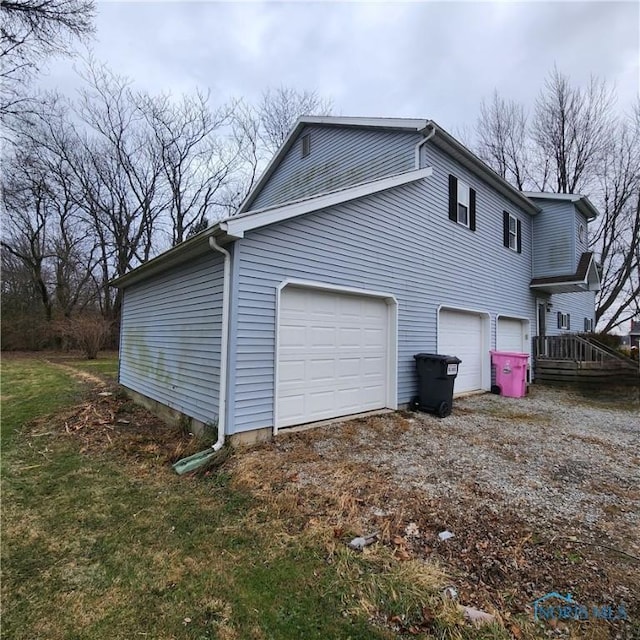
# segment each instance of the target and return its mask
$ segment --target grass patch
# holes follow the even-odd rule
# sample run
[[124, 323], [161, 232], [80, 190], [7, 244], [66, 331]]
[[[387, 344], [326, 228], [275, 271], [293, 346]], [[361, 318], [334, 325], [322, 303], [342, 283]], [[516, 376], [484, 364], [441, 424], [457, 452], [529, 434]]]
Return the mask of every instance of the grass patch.
[[235, 483], [224, 471], [202, 478], [176, 477], [167, 465], [141, 465], [114, 449], [83, 450], [78, 439], [51, 420], [39, 420], [35, 429], [27, 422], [82, 400], [82, 387], [66, 369], [31, 359], [3, 363], [3, 426], [15, 436], [3, 442], [4, 475], [2, 509], [2, 566], [3, 636], [16, 640], [78, 638], [86, 639], [139, 637], [200, 639], [324, 638], [383, 639], [397, 636], [374, 616], [386, 611], [386, 598], [397, 603], [388, 613], [404, 610], [400, 603], [411, 584], [400, 575], [394, 576], [378, 561], [348, 552], [340, 562], [328, 561], [326, 548], [315, 536], [293, 535], [289, 526], [258, 497]]
[[82, 392], [82, 385], [63, 372], [42, 361], [34, 359], [15, 360], [3, 358], [1, 366], [2, 424], [1, 435], [3, 448], [9, 445], [9, 440], [25, 423], [37, 417], [52, 413], [79, 400]]
[[64, 364], [71, 366], [76, 369], [95, 375], [109, 381], [117, 381], [118, 373], [118, 356], [117, 352], [102, 352], [95, 360], [89, 360], [78, 357], [55, 359]]

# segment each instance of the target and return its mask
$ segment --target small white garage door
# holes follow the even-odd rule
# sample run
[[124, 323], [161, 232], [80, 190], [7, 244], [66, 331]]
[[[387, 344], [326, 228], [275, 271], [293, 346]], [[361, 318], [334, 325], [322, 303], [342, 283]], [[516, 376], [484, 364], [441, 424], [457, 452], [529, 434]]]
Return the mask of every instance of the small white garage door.
[[483, 329], [483, 316], [467, 312], [441, 309], [439, 314], [438, 331], [438, 350], [440, 354], [456, 356], [462, 360], [454, 386], [454, 393], [472, 391], [482, 389], [483, 377], [483, 358], [485, 343]]
[[521, 319], [502, 317], [497, 318], [496, 350], [501, 351], [527, 353], [529, 352], [527, 341], [527, 322]]
[[283, 427], [306, 423], [385, 407], [387, 402], [387, 368], [389, 361], [389, 334], [388, 307], [384, 299], [289, 286], [281, 291], [279, 316], [276, 427]]

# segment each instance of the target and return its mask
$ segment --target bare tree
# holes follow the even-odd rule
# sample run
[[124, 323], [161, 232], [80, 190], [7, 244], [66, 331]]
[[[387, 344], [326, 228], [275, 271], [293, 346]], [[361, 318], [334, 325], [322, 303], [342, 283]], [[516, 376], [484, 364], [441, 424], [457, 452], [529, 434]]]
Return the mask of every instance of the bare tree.
[[74, 40], [87, 38], [93, 34], [94, 30], [95, 5], [93, 0], [0, 0], [0, 9], [2, 16], [2, 22], [0, 28], [0, 60], [2, 64], [0, 74], [1, 87], [0, 94], [0, 116], [6, 127], [11, 116], [22, 117], [29, 108], [30, 97], [27, 91], [29, 83], [45, 59], [53, 55], [71, 55]]
[[216, 216], [215, 208], [219, 208], [223, 201], [220, 193], [234, 165], [235, 155], [215, 134], [229, 119], [228, 109], [219, 109], [214, 112], [210, 109], [208, 96], [196, 91], [194, 96], [184, 96], [177, 103], [167, 95], [155, 97], [139, 95], [138, 102], [158, 148], [163, 184], [167, 192], [167, 207], [171, 221], [172, 245], [182, 242], [194, 227], [200, 227], [203, 220], [209, 220]]
[[273, 153], [278, 149], [289, 133], [298, 118], [302, 115], [329, 115], [334, 107], [331, 100], [320, 97], [316, 91], [303, 90], [299, 91], [290, 87], [281, 86], [275, 89], [269, 89], [264, 92], [257, 110], [261, 127], [261, 140], [268, 152]]
[[602, 270], [601, 290], [599, 292], [596, 319], [605, 322], [601, 330], [608, 331], [626, 322], [638, 313], [640, 301], [640, 103], [636, 103], [634, 117], [615, 123], [609, 143], [596, 176], [599, 184], [602, 218], [598, 227], [592, 238], [592, 243], [599, 251]]
[[227, 215], [232, 215], [254, 186], [261, 171], [286, 138], [300, 116], [305, 115], [329, 115], [332, 110], [332, 101], [321, 97], [314, 91], [299, 91], [285, 86], [265, 91], [258, 106], [254, 106], [243, 100], [238, 100], [230, 107], [232, 138], [237, 150], [237, 161], [229, 181], [224, 190], [224, 208]]
[[482, 101], [480, 109], [480, 114], [476, 127], [478, 139], [477, 151], [479, 156], [494, 168], [499, 175], [514, 184], [519, 189], [524, 189], [530, 162], [530, 155], [527, 122], [527, 115], [522, 105], [512, 101], [507, 101], [499, 96], [495, 90], [491, 102]]
[[[84, 308], [93, 301], [94, 291], [91, 285], [92, 272], [95, 266], [93, 237], [79, 215], [79, 210], [75, 202], [73, 178], [68, 172], [59, 171], [49, 151], [33, 139], [22, 136], [7, 159], [3, 177], [2, 202], [5, 216], [2, 241], [3, 255], [7, 254], [15, 260], [6, 262], [11, 277], [19, 276], [24, 271], [28, 272], [40, 306], [37, 314], [32, 306], [27, 310], [13, 298], [3, 298], [4, 311], [15, 317], [18, 325], [12, 334], [27, 336], [37, 317], [42, 317], [48, 325], [58, 316], [69, 317], [76, 311]], [[33, 346], [33, 340], [23, 338], [22, 343]]]
[[51, 322], [53, 303], [48, 286], [47, 260], [50, 256], [48, 232], [51, 221], [51, 196], [44, 169], [33, 155], [33, 149], [29, 147], [19, 149], [16, 155], [9, 159], [2, 175], [2, 202], [5, 221], [1, 243], [2, 248], [20, 261], [30, 274], [34, 287], [37, 292], [45, 319]]
[[625, 322], [638, 310], [639, 287], [640, 217], [637, 204], [640, 196], [640, 109], [637, 104], [633, 117], [626, 121], [618, 119], [613, 112], [613, 92], [605, 82], [592, 78], [586, 88], [574, 87], [566, 76], [554, 69], [539, 95], [532, 120], [528, 121], [523, 106], [503, 99], [495, 93], [491, 104], [483, 103], [477, 124], [478, 154], [501, 175], [520, 189], [588, 194], [603, 213], [590, 236], [590, 246], [598, 253], [602, 276], [601, 289], [597, 297], [596, 319], [601, 330], [608, 331]]
[[605, 82], [592, 77], [588, 86], [584, 89], [572, 86], [568, 77], [560, 73], [556, 67], [551, 74], [537, 100], [531, 131], [532, 138], [542, 156], [550, 160], [553, 177], [551, 184], [543, 183], [541, 188], [550, 187], [557, 193], [576, 193], [590, 185], [605, 154], [611, 138], [611, 111], [614, 95]]

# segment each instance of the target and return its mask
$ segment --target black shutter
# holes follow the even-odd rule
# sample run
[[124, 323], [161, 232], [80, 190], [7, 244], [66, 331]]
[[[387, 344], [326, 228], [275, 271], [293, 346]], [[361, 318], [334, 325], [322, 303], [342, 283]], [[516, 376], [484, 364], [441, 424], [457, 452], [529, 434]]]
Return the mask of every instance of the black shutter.
[[567, 325], [566, 327], [569, 331], [570, 327], [570, 314], [567, 314]]
[[562, 328], [562, 314], [561, 312], [557, 312], [557, 328], [560, 329]]
[[507, 211], [503, 211], [503, 245], [509, 249], [509, 214]]
[[590, 330], [589, 323], [589, 318], [585, 317], [584, 320], [584, 331], [587, 332]]
[[454, 175], [449, 175], [449, 219], [457, 223], [457, 204], [458, 206], [457, 197], [457, 179]]
[[522, 239], [521, 237], [522, 233], [521, 226], [521, 222], [518, 218], [517, 223], [517, 252], [520, 253], [522, 252]]
[[469, 191], [469, 227], [471, 231], [476, 231], [476, 194], [475, 190], [471, 189]]

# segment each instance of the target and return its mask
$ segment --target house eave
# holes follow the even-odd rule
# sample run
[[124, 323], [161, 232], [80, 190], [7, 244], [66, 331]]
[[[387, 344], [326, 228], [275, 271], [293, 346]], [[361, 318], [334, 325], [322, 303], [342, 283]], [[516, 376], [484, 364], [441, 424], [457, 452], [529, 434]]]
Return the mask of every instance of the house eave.
[[540, 213], [540, 208], [522, 192], [511, 185], [479, 158], [433, 121], [429, 121], [429, 126], [435, 128], [436, 134], [432, 140], [435, 145], [456, 159], [471, 171], [479, 175], [502, 195], [514, 204], [520, 207], [532, 216]]
[[552, 294], [589, 291], [589, 284], [583, 281], [580, 282], [576, 281], [566, 281], [568, 282], [554, 283], [530, 284], [530, 288], [531, 290], [543, 293]]
[[592, 252], [586, 252], [582, 254], [576, 273], [559, 276], [533, 278], [530, 283], [530, 288], [535, 291], [551, 294], [558, 293], [562, 293], [592, 291], [598, 291], [600, 288], [600, 278], [597, 265]]
[[214, 235], [222, 245], [243, 238], [245, 232], [280, 222], [292, 218], [401, 186], [432, 176], [432, 168], [428, 167], [385, 177], [371, 181], [271, 207], [227, 218], [197, 234], [124, 275], [109, 282], [109, 284], [118, 288], [125, 288], [207, 252], [209, 248], [209, 238]]
[[600, 213], [586, 195], [574, 194], [563, 194], [544, 192], [523, 192], [526, 197], [532, 200], [549, 200], [564, 201], [573, 203], [577, 210], [589, 220], [595, 219]]
[[218, 223], [211, 226], [179, 244], [121, 276], [110, 281], [109, 285], [118, 288], [123, 289], [164, 271], [204, 254], [210, 250], [208, 241], [210, 236], [225, 236]]
[[340, 204], [414, 182], [432, 176], [432, 167], [427, 167], [398, 174], [328, 192], [254, 211], [249, 211], [243, 214], [230, 217], [220, 222], [220, 229], [231, 238], [236, 239], [244, 237], [244, 232], [279, 222], [315, 211]]

